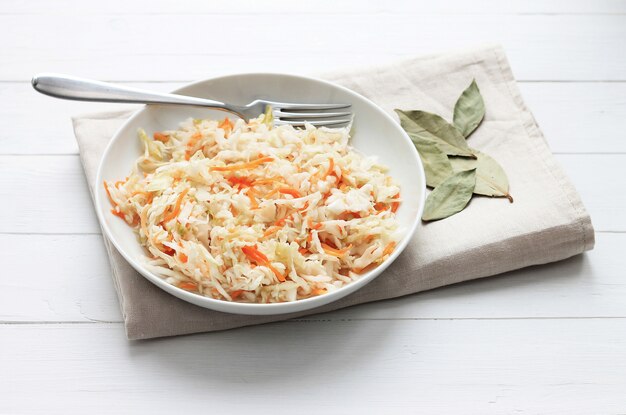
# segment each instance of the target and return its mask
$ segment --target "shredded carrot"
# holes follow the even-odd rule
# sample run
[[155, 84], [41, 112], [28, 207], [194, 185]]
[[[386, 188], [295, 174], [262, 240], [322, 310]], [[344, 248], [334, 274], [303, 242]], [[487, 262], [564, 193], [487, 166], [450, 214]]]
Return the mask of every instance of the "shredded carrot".
[[374, 235], [370, 234], [365, 237], [365, 243], [368, 243], [372, 241], [375, 237]]
[[279, 226], [281, 227], [285, 225], [286, 220], [291, 219], [293, 215], [293, 212], [280, 219], [275, 222], [275, 226]]
[[219, 171], [217, 172], [230, 171], [243, 170], [256, 168], [262, 164], [270, 162], [274, 160], [272, 157], [263, 157], [250, 162], [235, 164], [227, 166], [219, 166], [211, 167], [209, 171]]
[[267, 237], [275, 233], [281, 229], [281, 227], [279, 226], [271, 226], [264, 232], [263, 237]]
[[195, 132], [189, 140], [186, 146], [185, 156], [185, 160], [189, 160], [190, 158], [195, 152], [193, 149], [202, 136], [200, 132]]
[[255, 198], [256, 194], [256, 193], [253, 188], [249, 188], [246, 194], [250, 200], [251, 208], [254, 209], [258, 208], [258, 204]]
[[367, 272], [368, 272], [373, 269], [378, 265], [377, 263], [373, 263], [361, 268], [353, 268], [351, 271], [357, 274], [361, 274]]
[[173, 219], [177, 217], [180, 212], [180, 209], [182, 201], [184, 197], [190, 189], [188, 188], [184, 190], [183, 190], [179, 196], [176, 202], [174, 209], [163, 218], [163, 222], [166, 223]]
[[312, 296], [317, 296], [325, 293], [328, 291], [324, 288], [316, 288], [312, 290], [311, 293]]
[[196, 290], [197, 288], [197, 284], [195, 283], [187, 282], [183, 282], [179, 284], [178, 287], [185, 290]]
[[309, 251], [307, 248], [299, 248], [298, 250], [300, 254], [304, 255], [310, 252]]
[[386, 210], [390, 209], [390, 206], [384, 203], [380, 202], [379, 202], [374, 205], [375, 210], [378, 212], [386, 211]]
[[169, 142], [169, 137], [166, 135], [160, 132], [155, 132], [153, 135], [154, 140], [160, 141], [164, 143], [166, 143], [168, 140]]
[[170, 256], [174, 255], [176, 251], [168, 246], [162, 245], [162, 247], [161, 251]]
[[309, 228], [314, 230], [318, 230], [322, 228], [323, 226], [323, 224], [319, 223], [314, 223], [311, 218], [308, 218], [307, 223]]
[[358, 212], [345, 211], [337, 216], [338, 219], [343, 220], [351, 220], [355, 218], [362, 218], [363, 216]]
[[230, 293], [231, 299], [235, 300], [236, 299], [240, 297], [245, 291], [246, 290], [235, 290]]
[[279, 193], [284, 194], [288, 194], [295, 198], [299, 198], [302, 196], [301, 195], [296, 189], [292, 188], [279, 188], [278, 191]]
[[309, 202], [307, 201], [306, 201], [303, 206], [302, 208], [296, 209], [301, 212], [307, 210], [309, 206]]
[[[400, 203], [401, 202], [395, 201], [397, 202], [393, 202], [391, 206], [391, 212], [396, 213], [397, 209], [398, 210]], [[394, 199], [396, 199], [400, 197], [400, 193], [399, 193], [394, 196]]]
[[235, 218], [238, 214], [238, 212], [236, 208], [231, 204], [230, 207], [230, 211]]
[[186, 263], [188, 262], [188, 256], [183, 253], [179, 253], [179, 258], [181, 262]]
[[128, 179], [127, 177], [126, 180], [120, 181], [116, 181], [114, 185], [117, 188], [119, 188], [119, 186], [125, 184]]
[[275, 194], [278, 193], [278, 189], [273, 189], [273, 190], [266, 194], [264, 198], [267, 199], [268, 199]]
[[121, 212], [116, 211], [115, 209], [111, 209], [111, 213], [116, 216], [126, 221], [126, 219], [125, 215]]
[[383, 251], [383, 257], [384, 257], [392, 253], [395, 247], [396, 243], [392, 241], [388, 244], [386, 246]]
[[218, 124], [218, 128], [219, 128], [223, 129], [226, 133], [227, 136], [232, 130], [234, 126], [230, 120], [229, 118], [223, 118], [225, 119]]
[[347, 246], [347, 247], [340, 250], [332, 247], [324, 243], [320, 243], [324, 251], [328, 254], [337, 257], [342, 257], [348, 253], [352, 247], [352, 245]]
[[306, 239], [307, 242], [310, 243], [312, 242], [312, 233], [309, 233]]
[[254, 179], [244, 176], [240, 177], [234, 176], [232, 176], [227, 179], [230, 184], [234, 187], [234, 186], [238, 185], [242, 187], [249, 187], [254, 186], [255, 182]]
[[275, 275], [279, 281], [284, 282], [286, 279], [276, 268], [272, 266], [268, 258], [261, 252], [258, 249], [255, 244], [255, 246], [245, 246], [241, 248], [243, 252], [249, 260], [253, 261], [260, 265], [268, 267]]

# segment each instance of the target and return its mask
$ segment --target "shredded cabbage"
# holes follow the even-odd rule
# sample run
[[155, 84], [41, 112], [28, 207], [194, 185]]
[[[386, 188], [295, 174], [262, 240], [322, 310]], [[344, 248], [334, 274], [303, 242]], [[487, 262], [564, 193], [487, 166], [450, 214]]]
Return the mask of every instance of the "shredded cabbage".
[[394, 251], [399, 229], [394, 215], [400, 203], [400, 188], [373, 157], [364, 157], [348, 145], [349, 129], [316, 128], [307, 124], [303, 130], [284, 125], [275, 127], [262, 115], [247, 123], [243, 121], [187, 120], [176, 130], [155, 132], [152, 139], [141, 129], [138, 134], [145, 150], [125, 181], [103, 183], [113, 207], [112, 212], [134, 228], [140, 242], [146, 249], [145, 266], [173, 285], [214, 299], [256, 303], [295, 301], [333, 291], [356, 280], [364, 273], [383, 262]]

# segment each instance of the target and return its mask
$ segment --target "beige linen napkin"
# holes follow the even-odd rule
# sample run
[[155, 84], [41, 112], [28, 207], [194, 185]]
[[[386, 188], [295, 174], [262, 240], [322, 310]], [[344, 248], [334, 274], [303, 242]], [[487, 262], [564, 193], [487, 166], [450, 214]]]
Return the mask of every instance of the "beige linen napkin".
[[[133, 270], [105, 237], [113, 274], [129, 339], [141, 339], [226, 329], [280, 320], [333, 310], [361, 303], [397, 297], [467, 280], [490, 276], [519, 268], [561, 260], [590, 249], [594, 246], [594, 233], [590, 219], [577, 193], [552, 155], [533, 117], [523, 102], [503, 50], [497, 46], [468, 52], [416, 58], [391, 65], [352, 72], [331, 74], [325, 78], [347, 87], [369, 98], [392, 114], [393, 108], [422, 109], [440, 114], [449, 119], [456, 99], [462, 90], [475, 78], [484, 98], [487, 112], [483, 124], [469, 139], [471, 146], [485, 151], [501, 163], [508, 174], [515, 203], [511, 204], [505, 199], [475, 198], [464, 211], [445, 220], [422, 225], [405, 251], [388, 270], [367, 286], [342, 300], [311, 311], [279, 316], [247, 316], [226, 314], [205, 309], [184, 302], [159, 289]], [[94, 187], [96, 169], [106, 144], [123, 121], [129, 116], [129, 112], [115, 112], [73, 118], [75, 132], [89, 185]]]

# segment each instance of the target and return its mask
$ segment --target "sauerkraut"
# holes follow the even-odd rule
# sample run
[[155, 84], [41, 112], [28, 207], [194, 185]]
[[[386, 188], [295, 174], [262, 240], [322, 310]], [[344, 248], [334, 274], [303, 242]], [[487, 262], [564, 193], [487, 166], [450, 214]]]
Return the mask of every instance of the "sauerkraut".
[[186, 119], [177, 130], [155, 132], [151, 138], [141, 129], [138, 133], [144, 149], [128, 177], [120, 181], [103, 183], [113, 208], [111, 212], [136, 230], [140, 244], [146, 248], [145, 267], [175, 286], [214, 299], [254, 303], [271, 303], [300, 300], [333, 291], [356, 280], [364, 273], [382, 263], [394, 250], [398, 236], [398, 225], [394, 215], [401, 202], [399, 187], [374, 157], [365, 157], [349, 146], [349, 128], [316, 128], [310, 125], [297, 129], [287, 125], [274, 126], [263, 115], [247, 123], [242, 121]]

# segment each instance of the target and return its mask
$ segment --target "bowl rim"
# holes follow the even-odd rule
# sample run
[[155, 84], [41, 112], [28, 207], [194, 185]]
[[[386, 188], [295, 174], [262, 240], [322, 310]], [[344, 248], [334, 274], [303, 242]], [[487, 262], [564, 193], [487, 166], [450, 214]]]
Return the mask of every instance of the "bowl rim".
[[[187, 83], [172, 91], [174, 93], [210, 82], [233, 78], [258, 76], [281, 77], [320, 83], [342, 91], [373, 106], [380, 114], [394, 125], [404, 140], [408, 143], [418, 168], [422, 173], [416, 189], [422, 189], [422, 196], [418, 202], [417, 214], [389, 258], [377, 267], [364, 274], [357, 280], [329, 293], [290, 302], [270, 303], [248, 303], [232, 302], [210, 298], [176, 287], [143, 266], [140, 262], [123, 249], [105, 220], [102, 207], [104, 202], [98, 187], [103, 180], [104, 163], [114, 145], [133, 121], [148, 109], [149, 105], [143, 105], [132, 114], [116, 131], [107, 144], [98, 164], [94, 186], [94, 203], [97, 216], [106, 237], [127, 262], [143, 277], [169, 294], [195, 305], [217, 311], [234, 314], [257, 315], [277, 315], [306, 310], [334, 302], [360, 289], [382, 274], [397, 258], [405, 249], [414, 236], [422, 217], [426, 196], [426, 185], [424, 167], [418, 152], [408, 135], [390, 114], [368, 98], [348, 88], [333, 82], [313, 77], [288, 73], [272, 72], [241, 72], [207, 78]], [[234, 309], [226, 311], [230, 306]]]

